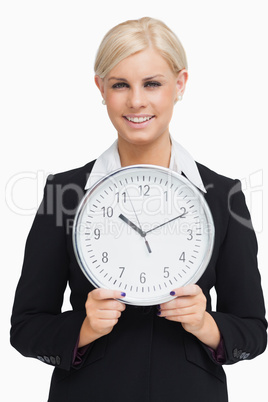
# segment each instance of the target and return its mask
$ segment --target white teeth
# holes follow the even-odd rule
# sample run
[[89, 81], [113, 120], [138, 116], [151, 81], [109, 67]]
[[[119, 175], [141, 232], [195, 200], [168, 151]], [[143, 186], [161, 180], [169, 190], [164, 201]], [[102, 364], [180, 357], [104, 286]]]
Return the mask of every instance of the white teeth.
[[154, 116], [148, 117], [136, 117], [132, 118], [127, 116], [125, 117], [129, 120], [128, 121], [136, 122], [134, 123], [141, 123], [149, 120]]

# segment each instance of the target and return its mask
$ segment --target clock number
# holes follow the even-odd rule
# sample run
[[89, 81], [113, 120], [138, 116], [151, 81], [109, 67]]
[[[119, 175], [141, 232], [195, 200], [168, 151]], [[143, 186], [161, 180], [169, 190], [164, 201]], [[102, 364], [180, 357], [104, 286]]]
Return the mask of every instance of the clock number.
[[120, 274], [119, 278], [121, 278], [124, 272], [125, 268], [126, 267], [120, 267], [118, 268], [122, 270]]
[[189, 234], [187, 238], [188, 241], [189, 239], [189, 241], [193, 239], [192, 231], [193, 230], [189, 229], [187, 231]]
[[186, 258], [185, 257], [185, 252], [182, 252], [181, 256], [180, 256], [179, 260], [185, 262]]
[[186, 208], [184, 207], [180, 207], [180, 210], [182, 210], [182, 214], [185, 214], [186, 212]]
[[168, 278], [170, 275], [169, 270], [168, 272], [169, 268], [170, 267], [164, 267], [164, 278]]
[[103, 252], [102, 255], [102, 261], [103, 263], [107, 263], [108, 261], [108, 253], [107, 252]]
[[140, 281], [143, 285], [146, 281], [146, 273], [144, 272], [143, 271], [140, 275]]
[[95, 239], [98, 240], [100, 237], [100, 229], [95, 229], [94, 232]]
[[109, 206], [110, 207], [105, 208], [107, 207], [103, 207], [101, 208], [103, 211], [103, 217], [107, 217], [106, 216], [110, 218], [111, 217], [113, 216], [113, 208]]
[[[121, 195], [123, 199], [124, 204], [126, 201], [126, 192], [123, 192]], [[116, 194], [117, 198], [117, 202], [119, 203], [120, 199], [120, 194], [118, 191]]]
[[149, 185], [145, 185], [143, 186], [141, 185], [139, 186], [140, 196], [144, 195], [142, 196], [149, 196], [149, 193], [148, 195], [150, 188], [150, 186]]
[[165, 199], [165, 201], [168, 201], [168, 191], [164, 191]]

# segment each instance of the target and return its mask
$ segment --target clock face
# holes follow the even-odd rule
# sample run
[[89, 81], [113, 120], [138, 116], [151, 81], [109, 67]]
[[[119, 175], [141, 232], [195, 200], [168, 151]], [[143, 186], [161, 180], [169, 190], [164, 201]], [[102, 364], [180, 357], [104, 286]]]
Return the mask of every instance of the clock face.
[[201, 277], [210, 259], [214, 238], [214, 227], [211, 214], [203, 195], [184, 177], [168, 169], [151, 165], [136, 165], [119, 169], [99, 181], [87, 192], [80, 205], [75, 217], [73, 235], [73, 243], [77, 259], [82, 270], [91, 283], [96, 287], [120, 290], [126, 293], [123, 302], [136, 305], [154, 305], [173, 299], [169, 292], [177, 288], [195, 282]]

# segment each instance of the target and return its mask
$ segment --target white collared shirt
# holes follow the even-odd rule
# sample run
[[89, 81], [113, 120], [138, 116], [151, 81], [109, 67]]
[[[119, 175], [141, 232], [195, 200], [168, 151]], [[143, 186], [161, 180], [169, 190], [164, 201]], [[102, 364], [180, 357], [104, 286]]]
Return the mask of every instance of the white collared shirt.
[[[206, 191], [197, 167], [196, 163], [193, 158], [188, 152], [185, 148], [184, 148], [170, 136], [172, 145], [171, 150], [171, 155], [169, 169], [170, 169], [180, 174], [184, 173], [184, 174], [188, 179], [193, 184], [205, 193]], [[94, 165], [86, 184], [85, 189], [87, 190], [95, 184], [99, 180], [103, 177], [112, 172], [122, 167], [118, 150], [118, 140], [116, 140], [107, 150], [98, 157]]]

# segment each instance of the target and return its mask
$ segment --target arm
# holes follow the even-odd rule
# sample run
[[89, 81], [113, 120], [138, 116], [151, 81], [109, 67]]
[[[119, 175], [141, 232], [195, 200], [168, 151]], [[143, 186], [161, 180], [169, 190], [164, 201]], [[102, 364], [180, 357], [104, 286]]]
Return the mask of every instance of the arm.
[[232, 364], [245, 359], [251, 359], [264, 352], [267, 342], [267, 323], [265, 319], [265, 312], [264, 301], [257, 261], [257, 243], [255, 234], [251, 224], [249, 212], [246, 206], [244, 196], [241, 190], [240, 182], [236, 181], [236, 185], [230, 190], [228, 206], [229, 210], [229, 222], [227, 232], [221, 248], [216, 268], [217, 277], [215, 286], [217, 294], [217, 312], [212, 312], [211, 315], [214, 319], [222, 335], [224, 341], [226, 356], [226, 364]]
[[205, 345], [216, 350], [221, 336], [225, 351], [226, 359], [226, 364], [231, 364], [247, 358], [253, 358], [265, 350], [267, 339], [266, 331], [267, 325], [265, 318], [265, 312], [259, 272], [257, 266], [257, 245], [255, 235], [252, 228], [249, 215], [239, 183], [230, 191], [228, 207], [229, 222], [225, 237], [220, 249], [216, 266], [217, 312], [206, 312], [206, 298], [198, 286], [189, 286], [173, 291], [177, 298], [170, 302], [161, 305], [161, 315], [171, 320], [181, 322], [185, 330], [193, 334]]
[[74, 349], [78, 335], [86, 314], [84, 308], [79, 311], [70, 311], [61, 313], [64, 292], [69, 278], [69, 258], [66, 246], [66, 231], [62, 222], [57, 222], [57, 214], [61, 208], [56, 199], [56, 186], [52, 180], [48, 180], [45, 190], [43, 201], [35, 218], [27, 240], [21, 277], [16, 292], [11, 321], [12, 325], [11, 332], [11, 343], [17, 350], [25, 356], [37, 358], [48, 363], [67, 370], [71, 367]]

